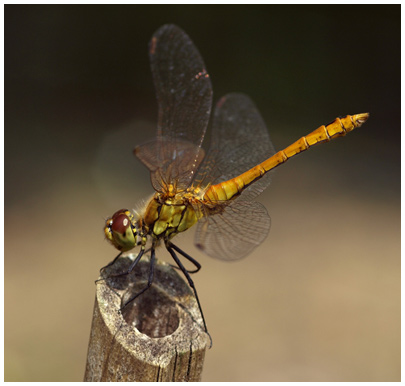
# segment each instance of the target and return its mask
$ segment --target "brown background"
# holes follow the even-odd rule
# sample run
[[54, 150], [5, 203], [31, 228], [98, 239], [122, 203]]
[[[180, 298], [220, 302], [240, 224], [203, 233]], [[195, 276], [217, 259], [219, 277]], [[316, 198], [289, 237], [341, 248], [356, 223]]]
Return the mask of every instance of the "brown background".
[[[147, 171], [130, 155], [134, 145], [154, 136], [157, 111], [146, 48], [151, 35], [162, 23], [177, 23], [192, 37], [204, 58], [214, 86], [215, 99], [230, 91], [244, 91], [255, 100], [267, 124], [277, 150], [337, 116], [370, 111], [370, 122], [347, 137], [312, 150], [280, 167], [274, 175], [272, 185], [260, 198], [272, 216], [272, 229], [266, 241], [245, 260], [229, 264], [203, 256], [192, 244], [192, 230], [176, 242], [204, 265], [195, 279], [215, 346], [207, 353], [203, 381], [400, 381], [400, 6], [39, 6], [5, 5], [5, 379], [9, 381], [78, 381], [83, 378], [98, 269], [112, 259], [115, 251], [102, 239], [103, 218], [122, 207], [132, 208], [152, 192]], [[167, 258], [162, 249], [158, 257]]]

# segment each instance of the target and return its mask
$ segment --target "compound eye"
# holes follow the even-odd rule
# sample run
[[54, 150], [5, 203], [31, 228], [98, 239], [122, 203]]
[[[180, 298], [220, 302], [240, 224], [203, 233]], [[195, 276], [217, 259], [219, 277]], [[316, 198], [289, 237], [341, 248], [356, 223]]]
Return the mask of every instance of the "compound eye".
[[123, 235], [126, 234], [127, 231], [131, 224], [129, 217], [126, 214], [122, 213], [117, 213], [113, 215], [110, 225], [113, 232], [119, 233]]
[[118, 249], [122, 251], [128, 251], [136, 246], [136, 231], [134, 226], [131, 222], [131, 215], [129, 211], [125, 210], [120, 210], [115, 213], [107, 222], [105, 229], [105, 234], [108, 240]]

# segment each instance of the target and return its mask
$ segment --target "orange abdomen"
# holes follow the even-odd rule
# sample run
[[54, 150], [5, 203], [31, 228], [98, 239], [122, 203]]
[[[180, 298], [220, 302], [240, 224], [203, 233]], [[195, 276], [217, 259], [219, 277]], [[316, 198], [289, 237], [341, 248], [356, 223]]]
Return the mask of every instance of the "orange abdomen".
[[301, 138], [291, 145], [275, 154], [266, 160], [242, 174], [234, 178], [212, 186], [205, 192], [204, 199], [211, 201], [225, 201], [230, 200], [240, 194], [245, 188], [268, 172], [286, 161], [295, 155], [304, 151], [315, 145], [326, 142], [337, 137], [343, 136], [357, 127], [361, 126], [368, 118], [369, 113], [364, 113], [351, 116], [350, 114], [343, 118], [336, 118], [335, 121], [326, 126], [321, 126], [306, 136]]

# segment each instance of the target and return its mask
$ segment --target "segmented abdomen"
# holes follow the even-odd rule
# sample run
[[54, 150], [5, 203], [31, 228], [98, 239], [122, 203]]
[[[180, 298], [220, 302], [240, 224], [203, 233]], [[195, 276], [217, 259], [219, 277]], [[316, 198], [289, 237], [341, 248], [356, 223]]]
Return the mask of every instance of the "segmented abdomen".
[[343, 136], [354, 129], [361, 126], [368, 118], [368, 113], [353, 115], [348, 115], [342, 118], [337, 118], [327, 126], [323, 125], [318, 128], [309, 134], [299, 139], [291, 145], [275, 154], [271, 157], [244, 173], [232, 179], [220, 183], [212, 186], [205, 192], [204, 199], [210, 201], [225, 201], [230, 200], [240, 194], [248, 186], [264, 175], [264, 174], [278, 166], [294, 156], [318, 144], [326, 142], [337, 137]]

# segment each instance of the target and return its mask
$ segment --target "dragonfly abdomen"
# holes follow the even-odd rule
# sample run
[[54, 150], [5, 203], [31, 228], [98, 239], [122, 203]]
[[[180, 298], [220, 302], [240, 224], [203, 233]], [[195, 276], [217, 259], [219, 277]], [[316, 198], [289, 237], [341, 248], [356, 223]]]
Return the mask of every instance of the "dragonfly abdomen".
[[294, 156], [320, 143], [328, 142], [333, 139], [345, 135], [357, 127], [361, 126], [368, 118], [369, 113], [362, 113], [364, 114], [350, 115], [341, 118], [337, 118], [330, 124], [321, 126], [309, 134], [301, 138], [283, 150], [279, 151], [271, 157], [242, 174], [232, 179], [220, 183], [216, 185], [212, 185], [205, 193], [204, 198], [213, 201], [226, 201], [236, 197], [247, 187], [268, 172]]
[[363, 124], [368, 118], [368, 113], [363, 113], [365, 114], [349, 115], [341, 118], [337, 118], [330, 124], [321, 126], [309, 134], [304, 136], [283, 150], [266, 160], [261, 164], [266, 171], [269, 171], [296, 155], [318, 144], [328, 142], [333, 139], [345, 135]]

